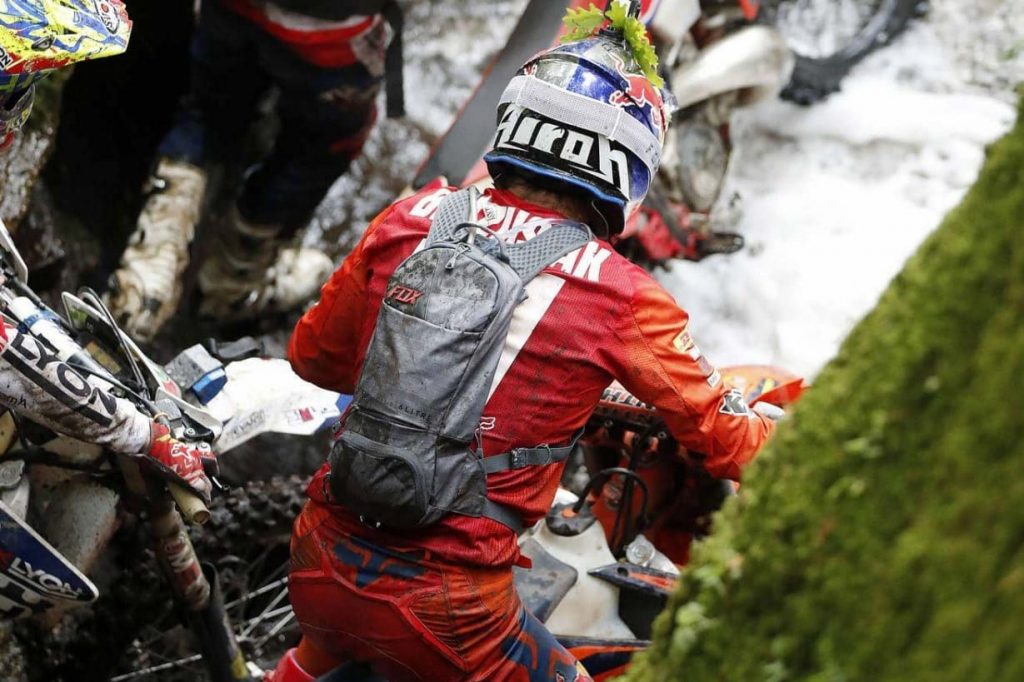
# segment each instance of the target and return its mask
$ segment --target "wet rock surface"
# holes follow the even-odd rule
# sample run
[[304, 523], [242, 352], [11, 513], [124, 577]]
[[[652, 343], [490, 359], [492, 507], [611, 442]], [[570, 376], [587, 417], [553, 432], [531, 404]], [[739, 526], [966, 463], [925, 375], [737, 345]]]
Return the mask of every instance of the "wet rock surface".
[[15, 233], [19, 224], [28, 212], [35, 185], [53, 149], [59, 121], [62, 92], [67, 76], [52, 78], [37, 85], [36, 98], [32, 117], [22, 132], [15, 139], [9, 148], [0, 152], [0, 216], [10, 231]]

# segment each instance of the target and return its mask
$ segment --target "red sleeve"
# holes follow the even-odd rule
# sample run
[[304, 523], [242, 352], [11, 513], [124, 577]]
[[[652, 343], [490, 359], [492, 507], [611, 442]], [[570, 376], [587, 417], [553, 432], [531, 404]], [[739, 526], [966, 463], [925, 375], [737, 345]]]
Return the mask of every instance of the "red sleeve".
[[302, 378], [325, 389], [348, 393], [353, 393], [358, 374], [361, 337], [368, 305], [367, 291], [372, 269], [365, 252], [368, 243], [372, 241], [377, 227], [390, 212], [390, 207], [380, 214], [370, 225], [357, 246], [321, 289], [321, 298], [298, 322], [289, 342], [288, 356], [293, 369]]
[[713, 476], [738, 480], [743, 466], [752, 460], [772, 432], [774, 424], [748, 408], [741, 395], [727, 390], [718, 371], [704, 358], [688, 332], [688, 316], [661, 286], [645, 275], [633, 274], [635, 289], [629, 308], [617, 333], [626, 351], [622, 357], [617, 379], [638, 398], [656, 407], [673, 434], [686, 448], [704, 455], [706, 468]]

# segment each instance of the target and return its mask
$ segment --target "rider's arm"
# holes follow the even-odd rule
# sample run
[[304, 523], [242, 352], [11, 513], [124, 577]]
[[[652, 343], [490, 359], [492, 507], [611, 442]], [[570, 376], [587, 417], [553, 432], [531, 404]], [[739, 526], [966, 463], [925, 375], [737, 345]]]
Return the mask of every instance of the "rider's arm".
[[371, 274], [370, 262], [365, 253], [367, 243], [373, 238], [376, 228], [389, 213], [389, 209], [378, 216], [370, 225], [360, 242], [322, 288], [320, 299], [298, 322], [289, 343], [288, 356], [294, 371], [302, 378], [323, 388], [348, 393], [354, 391], [358, 370], [358, 360], [365, 317], [368, 305], [367, 289]]
[[57, 432], [104, 446], [113, 451], [131, 454], [148, 452], [152, 439], [151, 420], [128, 401], [113, 396], [92, 384], [73, 368], [61, 361], [35, 338], [8, 324], [0, 322], [0, 403]]
[[688, 314], [680, 308], [667, 292], [650, 278], [638, 273], [633, 275], [634, 287], [631, 303], [616, 332], [626, 352], [618, 360], [621, 364], [616, 378], [638, 398], [656, 407], [675, 437], [688, 449], [705, 455], [705, 467], [713, 476], [738, 480], [741, 468], [753, 458], [771, 433], [774, 425], [770, 421], [748, 409], [741, 396], [728, 393], [717, 370], [703, 357], [688, 332]]

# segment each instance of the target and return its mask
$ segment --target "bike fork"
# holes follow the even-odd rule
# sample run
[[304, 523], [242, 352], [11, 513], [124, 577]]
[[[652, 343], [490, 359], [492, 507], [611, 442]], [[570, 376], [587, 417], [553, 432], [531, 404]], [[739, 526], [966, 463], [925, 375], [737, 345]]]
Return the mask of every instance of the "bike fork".
[[153, 505], [150, 528], [155, 541], [158, 562], [172, 589], [176, 602], [186, 614], [186, 619], [197, 639], [207, 668], [214, 682], [249, 682], [251, 678], [243, 655], [237, 643], [226, 613], [215, 569], [210, 565], [201, 566], [181, 517], [171, 500]]

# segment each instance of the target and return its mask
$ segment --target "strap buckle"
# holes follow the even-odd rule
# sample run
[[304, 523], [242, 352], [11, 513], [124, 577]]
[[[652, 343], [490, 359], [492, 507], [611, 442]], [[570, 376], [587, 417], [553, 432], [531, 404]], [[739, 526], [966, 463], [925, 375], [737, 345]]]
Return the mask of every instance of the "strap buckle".
[[374, 529], [380, 529], [383, 525], [382, 523], [364, 515], [359, 515], [358, 519], [362, 524]]
[[[509, 469], [514, 470], [520, 469], [529, 466], [543, 466], [554, 461], [552, 449], [549, 444], [545, 443], [529, 448], [514, 448], [509, 453]], [[541, 461], [537, 456], [542, 450], [547, 452], [547, 456]]]
[[525, 448], [514, 448], [509, 453], [509, 470], [516, 470], [521, 469], [530, 465], [529, 458], [529, 449]]

